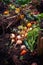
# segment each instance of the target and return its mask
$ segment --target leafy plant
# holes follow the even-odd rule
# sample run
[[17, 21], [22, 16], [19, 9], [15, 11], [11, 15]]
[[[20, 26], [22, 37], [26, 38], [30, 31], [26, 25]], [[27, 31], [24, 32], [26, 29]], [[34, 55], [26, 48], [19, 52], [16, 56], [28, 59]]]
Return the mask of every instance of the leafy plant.
[[43, 13], [41, 13], [35, 16], [38, 20], [39, 22], [42, 18], [43, 20]]
[[27, 39], [24, 41], [26, 45], [28, 48], [28, 50], [29, 48], [32, 53], [34, 50], [34, 45], [36, 44], [36, 40], [38, 36], [38, 33], [40, 29], [38, 26], [37, 28], [35, 28], [32, 30], [28, 32]]
[[43, 18], [43, 13], [39, 14], [38, 16], [40, 19]]

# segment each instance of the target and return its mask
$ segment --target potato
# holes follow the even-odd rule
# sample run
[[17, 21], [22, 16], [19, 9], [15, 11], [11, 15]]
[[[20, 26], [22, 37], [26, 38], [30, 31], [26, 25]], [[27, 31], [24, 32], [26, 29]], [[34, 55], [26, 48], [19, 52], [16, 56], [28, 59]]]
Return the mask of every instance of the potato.
[[25, 36], [24, 34], [20, 35], [22, 36], [22, 40], [24, 40]]

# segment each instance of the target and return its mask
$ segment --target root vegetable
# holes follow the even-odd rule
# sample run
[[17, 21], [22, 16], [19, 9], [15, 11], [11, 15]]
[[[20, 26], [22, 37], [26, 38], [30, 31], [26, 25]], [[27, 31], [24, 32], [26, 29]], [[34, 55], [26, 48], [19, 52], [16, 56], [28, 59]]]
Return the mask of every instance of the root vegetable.
[[17, 40], [16, 44], [22, 44], [22, 40]]
[[20, 34], [20, 31], [18, 31], [18, 34]]
[[10, 38], [13, 38], [11, 39], [15, 38], [15, 34], [12, 33], [10, 36]]
[[22, 40], [24, 40], [25, 36], [24, 34], [20, 35], [22, 36]]
[[16, 41], [14, 40], [13, 38], [11, 41], [12, 43]]
[[28, 52], [26, 50], [22, 50], [20, 54], [20, 55], [24, 55]]
[[20, 34], [19, 36], [18, 34], [17, 39], [20, 40], [21, 38]]
[[26, 46], [25, 45], [21, 45], [21, 49], [26, 49]]

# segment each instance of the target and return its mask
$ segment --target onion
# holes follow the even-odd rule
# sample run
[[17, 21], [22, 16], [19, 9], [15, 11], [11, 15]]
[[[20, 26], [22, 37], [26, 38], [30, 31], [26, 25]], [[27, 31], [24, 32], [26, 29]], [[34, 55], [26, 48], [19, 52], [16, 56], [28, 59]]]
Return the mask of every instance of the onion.
[[19, 36], [18, 34], [17, 39], [20, 40], [21, 38], [20, 34]]
[[25, 37], [25, 35], [24, 34], [20, 35], [22, 36], [22, 41]]
[[25, 45], [21, 45], [21, 49], [26, 49], [26, 46]]
[[24, 37], [23, 33], [22, 36], [23, 37]]
[[13, 38], [11, 41], [12, 43], [16, 41], [14, 40]]
[[10, 38], [13, 38], [11, 39], [15, 38], [15, 34], [12, 33], [10, 36]]
[[20, 34], [20, 31], [17, 32]]
[[22, 40], [17, 40], [16, 44], [22, 44]]

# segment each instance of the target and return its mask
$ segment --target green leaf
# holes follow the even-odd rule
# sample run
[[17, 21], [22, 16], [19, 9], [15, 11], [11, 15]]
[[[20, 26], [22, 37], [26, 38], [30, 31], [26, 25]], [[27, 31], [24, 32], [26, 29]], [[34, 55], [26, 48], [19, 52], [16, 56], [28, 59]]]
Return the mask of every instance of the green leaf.
[[18, 4], [24, 5], [25, 4], [26, 4], [32, 0], [16, 0], [15, 2]]
[[37, 28], [35, 28], [32, 30], [28, 32], [27, 39], [25, 42], [25, 43], [28, 48], [29, 49], [31, 50], [29, 51], [34, 51], [34, 46], [36, 43], [36, 38], [38, 37], [38, 33], [40, 29], [38, 26]]
[[40, 19], [43, 18], [43, 13], [39, 14], [36, 16]]

